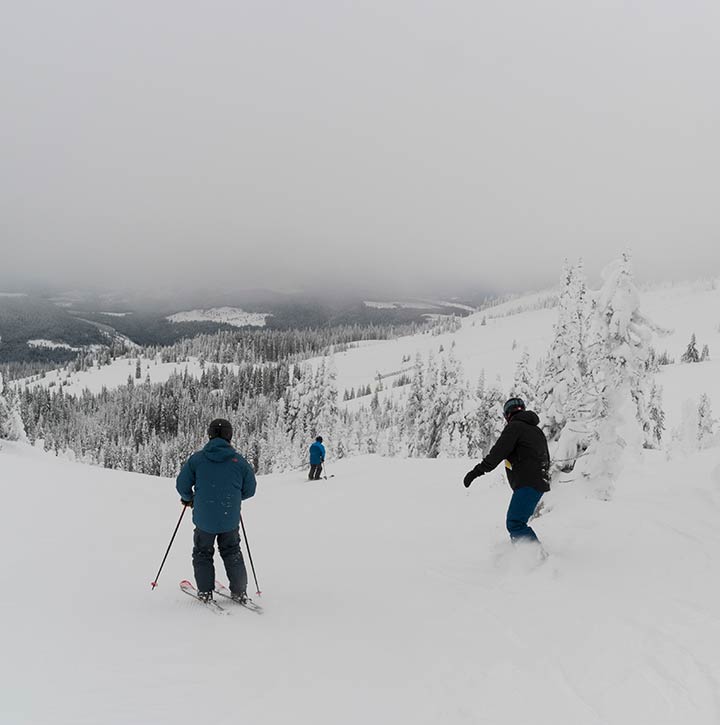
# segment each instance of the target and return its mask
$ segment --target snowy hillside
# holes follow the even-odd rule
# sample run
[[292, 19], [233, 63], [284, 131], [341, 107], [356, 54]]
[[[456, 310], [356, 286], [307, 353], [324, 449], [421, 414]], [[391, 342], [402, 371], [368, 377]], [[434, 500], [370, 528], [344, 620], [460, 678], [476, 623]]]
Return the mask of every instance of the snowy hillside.
[[[417, 354], [425, 361], [430, 352], [439, 360], [453, 356], [461, 363], [464, 376], [472, 386], [482, 373], [488, 385], [498, 384], [505, 393], [509, 393], [520, 357], [527, 353], [531, 370], [546, 355], [551, 344], [559, 310], [552, 305], [558, 294], [552, 290], [516, 298], [460, 320], [457, 331], [440, 334], [428, 333], [388, 340], [360, 342], [333, 356], [339, 401], [343, 401], [345, 391], [364, 389], [365, 395], [343, 403], [348, 410], [354, 411], [371, 401], [367, 391], [376, 389], [379, 380], [383, 387], [380, 398], [405, 396], [410, 386], [392, 387], [412, 375]], [[697, 404], [701, 395], [706, 392], [719, 406], [720, 392], [715, 381], [720, 379], [720, 335], [719, 326], [720, 292], [712, 282], [659, 287], [642, 293], [640, 306], [643, 312], [654, 321], [658, 329], [651, 342], [658, 354], [666, 353], [675, 362], [659, 367], [656, 380], [662, 386], [668, 444], [674, 430], [687, 422], [683, 409]], [[85, 388], [96, 395], [104, 387], [111, 390], [125, 384], [129, 377], [138, 382], [164, 383], [175, 372], [187, 372], [198, 379], [203, 372], [198, 359], [175, 363], [163, 363], [142, 358], [138, 377], [136, 358], [114, 360], [110, 365], [79, 372], [55, 371], [27, 383], [56, 389], [62, 386], [65, 393], [79, 395]], [[710, 358], [698, 365], [683, 365], [679, 359], [694, 332], [699, 348], [708, 345]]]
[[[151, 383], [161, 383], [166, 381], [175, 373], [186, 373], [198, 378], [202, 375], [203, 367], [200, 361], [195, 357], [183, 362], [164, 362], [142, 358], [117, 358], [108, 365], [73, 372], [63, 369], [50, 371], [42, 376], [21, 380], [16, 383], [19, 388], [26, 386], [31, 389], [37, 386], [48, 388], [63, 388], [64, 394], [79, 395], [85, 390], [97, 395], [103, 388], [112, 389], [126, 384], [129, 377], [136, 381], [137, 364], [140, 360], [140, 376], [136, 382], [141, 383], [149, 378]], [[215, 363], [205, 363], [206, 368], [212, 367]], [[228, 368], [238, 367], [227, 363]]]
[[[488, 381], [500, 380], [505, 389], [511, 384], [516, 364], [526, 349], [533, 364], [548, 351], [558, 310], [550, 303], [557, 297], [557, 292], [547, 291], [523, 296], [463, 318], [459, 331], [437, 335], [416, 335], [387, 340], [356, 343], [345, 352], [334, 354], [338, 391], [375, 383], [379, 374], [386, 381], [386, 387], [402, 372], [410, 369], [417, 354], [442, 356], [452, 352], [462, 363], [469, 380], [476, 379], [483, 370]], [[716, 365], [720, 365], [720, 284], [711, 281], [664, 286], [641, 293], [641, 309], [665, 332], [656, 336], [652, 343], [659, 352], [667, 351], [676, 364], [663, 367], [659, 378], [688, 377], [679, 388], [687, 388], [689, 394], [696, 394], [708, 379], [713, 380], [720, 371]], [[85, 387], [96, 393], [104, 386], [111, 388], [127, 382], [128, 368], [136, 363], [133, 359], [114, 361], [112, 365], [73, 374], [68, 379], [66, 392], [79, 393]], [[679, 358], [694, 331], [699, 344], [708, 344], [712, 359], [702, 366], [679, 366]], [[186, 363], [157, 364], [153, 361], [143, 360], [143, 380], [147, 372], [153, 382], [162, 382], [175, 370], [184, 370]], [[50, 372], [37, 383], [46, 386], [68, 377], [65, 371]], [[187, 365], [189, 373], [200, 375], [199, 364], [193, 359]]]
[[412, 309], [445, 314], [457, 314], [461, 313], [474, 312], [476, 308], [460, 303], [438, 300], [394, 300], [388, 301], [364, 300], [363, 304], [367, 307], [377, 309]]
[[[642, 293], [641, 309], [658, 327], [653, 346], [676, 361], [658, 369], [668, 418], [661, 450], [628, 449], [610, 500], [599, 499], [593, 483], [558, 475], [534, 526], [551, 556], [542, 563], [508, 543], [503, 521], [510, 492], [500, 469], [464, 489], [460, 481], [475, 460], [358, 456], [337, 460], [339, 441], [328, 435], [330, 479], [309, 484], [303, 470], [259, 477], [258, 495], [243, 507], [266, 610], [261, 617], [240, 609], [218, 618], [180, 592], [176, 582], [191, 577], [191, 521], [184, 521], [156, 592], [149, 589], [180, 511], [172, 480], [79, 465], [20, 443], [1, 442], [0, 467], [6, 521], [0, 537], [6, 555], [0, 574], [14, 589], [3, 600], [2, 723], [193, 724], [208, 718], [207, 692], [216, 723], [253, 722], [284, 723], [447, 723], [624, 725], [628, 723], [716, 723], [720, 717], [716, 562], [720, 554], [720, 456], [717, 435], [697, 445], [697, 406], [701, 394], [720, 402], [719, 292], [712, 283], [661, 288]], [[506, 388], [526, 347], [533, 362], [548, 351], [557, 317], [550, 292], [508, 302], [465, 318], [457, 332], [366, 343], [335, 355], [338, 389], [372, 383], [385, 374], [383, 395], [402, 395], [389, 382], [420, 353], [446, 357], [452, 352], [469, 375], [500, 376]], [[116, 386], [137, 375], [137, 360], [124, 360], [68, 378], [65, 392]], [[140, 380], [162, 381], [180, 367], [199, 377], [200, 361], [177, 364], [140, 360]], [[679, 362], [693, 333], [711, 357], [698, 365]], [[59, 385], [64, 379], [50, 374], [36, 384]]]
[[64, 349], [74, 351], [79, 351], [80, 348], [71, 346], [66, 343], [43, 339], [35, 339], [26, 341], [28, 346], [33, 348]]
[[266, 313], [251, 313], [235, 307], [219, 307], [221, 308], [198, 309], [176, 313], [166, 318], [171, 322], [210, 322], [226, 324], [238, 327], [250, 326], [259, 327], [265, 327], [267, 315]]
[[330, 465], [331, 479], [309, 485], [302, 472], [259, 478], [258, 495], [243, 508], [266, 611], [261, 617], [240, 609], [219, 618], [181, 593], [176, 582], [190, 575], [191, 523], [184, 520], [156, 591], [149, 588], [180, 511], [172, 481], [68, 463], [20, 444], [4, 443], [0, 458], [6, 519], [1, 531], [3, 580], [11, 587], [2, 601], [3, 640], [1, 721], [18, 725], [128, 725], [191, 725], [208, 720], [223, 725], [239, 722], [331, 724], [448, 723], [624, 725], [630, 723], [715, 725], [720, 717], [716, 562], [720, 554], [720, 474], [716, 451], [668, 463], [662, 453], [649, 453], [624, 473], [611, 504], [588, 497], [581, 487], [559, 487], [546, 497], [547, 510], [534, 525], [552, 555], [540, 566], [515, 556], [504, 536], [503, 513], [510, 493], [499, 472], [478, 481], [466, 492], [460, 481], [470, 461], [353, 459]]
[[[417, 354], [425, 357], [431, 353], [438, 358], [452, 354], [460, 361], [469, 380], [476, 380], [484, 370], [486, 381], [499, 381], [503, 390], [509, 390], [520, 356], [527, 350], [532, 366], [549, 350], [558, 316], [557, 308], [550, 305], [556, 294], [550, 291], [520, 297], [464, 318], [458, 331], [436, 336], [428, 335], [413, 336], [361, 345], [334, 356], [339, 392], [377, 383], [378, 376], [382, 379], [386, 394], [394, 394], [391, 382], [402, 373], [410, 370]], [[652, 344], [659, 353], [668, 352], [675, 364], [662, 366], [657, 381], [663, 386], [669, 427], [679, 424], [682, 401], [698, 398], [705, 391], [720, 401], [720, 354], [720, 280], [662, 286], [641, 292], [640, 309], [663, 331], [655, 335]], [[694, 332], [700, 345], [708, 345], [711, 359], [699, 365], [681, 365], [680, 358]]]

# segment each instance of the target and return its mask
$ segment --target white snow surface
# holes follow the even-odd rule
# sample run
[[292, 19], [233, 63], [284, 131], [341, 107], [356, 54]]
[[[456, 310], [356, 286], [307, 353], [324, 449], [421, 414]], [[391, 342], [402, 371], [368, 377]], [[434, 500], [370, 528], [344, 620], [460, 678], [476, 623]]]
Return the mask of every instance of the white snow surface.
[[234, 724], [238, 722], [331, 724], [402, 723], [514, 723], [606, 725], [633, 723], [714, 725], [720, 716], [720, 625], [716, 569], [720, 551], [720, 469], [717, 449], [669, 463], [662, 453], [648, 453], [624, 472], [611, 502], [594, 500], [581, 486], [559, 486], [545, 497], [548, 511], [533, 523], [551, 555], [543, 564], [506, 542], [503, 524], [509, 490], [499, 472], [486, 476], [465, 491], [460, 480], [472, 461], [354, 459], [329, 464], [334, 477], [309, 484], [303, 472], [260, 477], [256, 496], [242, 507], [263, 596], [263, 616], [233, 607], [230, 617], [218, 617], [179, 591], [178, 581], [191, 577], [191, 522], [184, 519], [155, 591], [150, 586], [181, 510], [172, 480], [88, 467], [59, 459], [25, 445], [4, 443], [0, 452], [5, 520], [0, 535], [3, 555], [0, 572], [8, 590], [2, 599], [3, 645], [0, 721], [20, 725]]
[[[135, 384], [143, 384], [148, 375], [152, 384], [166, 382], [174, 372], [182, 373], [186, 371], [194, 377], [199, 378], [204, 370], [198, 358], [194, 358], [181, 362], [167, 362], [146, 358], [140, 358], [141, 366], [141, 378], [135, 379], [137, 358], [116, 358], [110, 364], [72, 373], [65, 369], [49, 371], [42, 377], [35, 376], [17, 381], [15, 385], [20, 388], [40, 386], [56, 390], [62, 385], [64, 394], [79, 395], [86, 389], [93, 394], [99, 394], [104, 387], [110, 390], [126, 384], [130, 375]], [[205, 363], [207, 369], [217, 363]], [[237, 365], [225, 364], [232, 369], [236, 369]]]
[[[661, 371], [668, 428], [665, 449], [629, 456], [610, 501], [600, 501], [583, 483], [555, 484], [534, 527], [550, 554], [544, 563], [508, 543], [503, 521], [510, 492], [499, 469], [464, 489], [460, 479], [476, 461], [361, 458], [333, 461], [332, 441], [327, 441], [330, 479], [308, 483], [304, 471], [260, 477], [257, 495], [242, 506], [266, 609], [261, 617], [241, 609], [219, 618], [179, 591], [178, 580], [191, 577], [192, 526], [187, 513], [155, 591], [149, 589], [181, 511], [173, 480], [82, 466], [20, 443], [0, 442], [0, 481], [5, 519], [0, 531], [1, 575], [8, 591], [1, 599], [0, 722], [21, 725], [194, 725], [198, 723], [419, 724], [560, 725], [715, 724], [720, 721], [720, 590], [716, 573], [720, 552], [720, 447], [697, 451], [688, 439], [677, 445], [671, 434], [689, 400], [695, 405], [703, 392], [720, 406], [720, 292], [710, 283], [669, 287], [642, 292], [640, 309], [660, 326], [674, 331], [652, 343], [678, 360], [692, 333], [711, 350], [707, 363], [665, 366]], [[336, 356], [339, 390], [412, 365], [402, 356], [453, 350], [471, 377], [484, 369], [489, 383], [499, 374], [507, 386], [525, 346], [534, 360], [549, 348], [556, 310], [520, 310], [528, 302], [518, 298], [491, 310], [504, 315], [481, 325], [482, 312], [465, 319], [458, 333], [363, 344]], [[135, 374], [135, 358], [73, 377], [66, 393], [120, 384]], [[164, 364], [142, 359], [142, 381], [148, 369], [154, 382], [185, 366], [200, 375], [200, 362]]]
[[454, 309], [474, 312], [475, 308], [459, 303], [451, 302], [440, 300], [409, 300], [383, 301], [363, 300], [364, 305], [370, 308], [381, 309], [391, 309], [395, 308], [408, 309], [416, 309], [421, 310], [443, 308], [450, 308], [447, 314], [451, 314]]
[[[520, 297], [463, 318], [459, 331], [435, 336], [426, 334], [368, 343], [334, 355], [340, 398], [344, 391], [370, 384], [374, 388], [379, 374], [383, 378], [384, 394], [399, 395], [402, 391], [390, 388], [393, 376], [411, 367], [418, 352], [424, 359], [430, 352], [439, 359], [452, 353], [462, 362], [467, 379], [473, 384], [484, 370], [487, 385], [499, 381], [502, 390], [509, 392], [518, 362], [524, 350], [528, 351], [532, 368], [549, 351], [558, 312], [556, 308], [530, 309], [535, 305], [543, 306], [553, 293], [546, 291]], [[668, 429], [677, 424], [682, 402], [689, 399], [697, 402], [702, 392], [708, 392], [720, 411], [720, 386], [715, 381], [720, 379], [720, 280], [662, 286], [640, 292], [640, 310], [665, 332], [656, 334], [651, 343], [659, 354], [666, 350], [677, 363], [662, 367], [657, 379], [663, 387]], [[708, 343], [711, 359], [701, 364], [685, 365], [679, 362], [693, 332], [697, 335], [698, 350]], [[358, 405], [357, 399], [345, 404]]]
[[33, 339], [27, 341], [27, 346], [34, 348], [57, 349], [65, 349], [73, 351], [76, 351], [80, 349], [63, 342], [59, 342], [46, 339]]
[[[554, 308], [526, 309], [541, 304], [553, 294], [551, 290], [516, 298], [462, 319], [460, 331], [435, 336], [428, 334], [403, 337], [395, 340], [363, 341], [333, 356], [337, 374], [337, 386], [341, 400], [344, 391], [370, 384], [374, 389], [378, 375], [383, 377], [384, 395], [403, 395], [402, 389], [391, 388], [393, 377], [411, 370], [417, 353], [424, 357], [431, 352], [439, 358], [452, 352], [463, 364], [466, 376], [472, 384], [484, 370], [487, 384], [499, 381], [503, 390], [509, 391], [517, 364], [524, 350], [529, 350], [531, 367], [549, 350], [558, 311]], [[680, 424], [682, 404], [689, 400], [696, 404], [702, 392], [708, 392], [715, 403], [715, 414], [720, 413], [720, 387], [714, 382], [720, 379], [720, 285], [715, 280], [664, 286], [641, 292], [641, 311], [668, 334], [656, 335], [652, 342], [659, 354], [666, 350], [677, 363], [662, 367], [657, 379], [664, 389], [667, 433]], [[111, 365], [71, 374], [64, 370], [48, 372], [43, 378], [18, 381], [17, 385], [57, 385], [65, 381], [64, 393], [80, 394], [84, 388], [98, 394], [103, 387], [110, 389], [126, 384], [128, 375], [134, 376], [136, 358], [114, 360]], [[159, 363], [154, 360], [142, 359], [142, 383], [149, 372], [152, 383], [166, 381], [174, 371], [187, 371], [198, 378], [203, 372], [197, 359], [179, 363]], [[697, 336], [698, 350], [706, 343], [710, 349], [710, 361], [686, 366], [679, 361], [694, 331]], [[351, 400], [346, 405], [351, 407], [369, 403], [370, 397]]]
[[199, 309], [177, 313], [167, 317], [170, 322], [187, 322], [206, 321], [226, 324], [239, 327], [249, 326], [264, 327], [266, 324], [267, 313], [255, 313], [247, 312], [239, 308], [226, 306], [217, 308]]

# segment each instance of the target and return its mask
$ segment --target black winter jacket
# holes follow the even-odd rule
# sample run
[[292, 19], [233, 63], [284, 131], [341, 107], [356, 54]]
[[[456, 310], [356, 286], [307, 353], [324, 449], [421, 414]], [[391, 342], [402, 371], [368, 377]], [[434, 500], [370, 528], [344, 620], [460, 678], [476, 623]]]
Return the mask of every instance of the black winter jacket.
[[506, 472], [509, 483], [513, 490], [522, 487], [531, 487], [540, 492], [549, 492], [549, 468], [550, 460], [546, 437], [538, 426], [539, 420], [537, 414], [531, 411], [520, 411], [513, 416], [490, 451], [474, 469], [478, 475], [490, 472], [504, 459], [506, 463]]

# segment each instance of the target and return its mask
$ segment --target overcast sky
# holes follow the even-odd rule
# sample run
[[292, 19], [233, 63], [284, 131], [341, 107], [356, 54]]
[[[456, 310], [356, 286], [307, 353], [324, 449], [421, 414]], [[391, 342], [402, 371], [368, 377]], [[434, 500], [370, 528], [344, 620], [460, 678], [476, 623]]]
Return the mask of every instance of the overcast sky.
[[0, 24], [0, 281], [5, 287], [28, 280], [149, 288], [350, 286], [354, 283], [400, 292], [435, 285], [511, 290], [540, 287], [558, 279], [563, 257], [583, 257], [590, 272], [628, 248], [642, 279], [720, 275], [720, 2], [688, 0], [401, 1], [276, 0], [242, 1], [5, 1]]

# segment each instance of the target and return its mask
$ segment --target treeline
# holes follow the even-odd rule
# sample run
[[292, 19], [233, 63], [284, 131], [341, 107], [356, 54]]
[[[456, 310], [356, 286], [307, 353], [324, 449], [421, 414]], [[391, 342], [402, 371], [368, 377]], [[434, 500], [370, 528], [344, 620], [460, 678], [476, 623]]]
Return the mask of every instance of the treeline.
[[[449, 318], [399, 327], [351, 326], [314, 330], [237, 330], [205, 335], [164, 348], [129, 348], [121, 342], [100, 350], [88, 350], [71, 364], [70, 369], [81, 370], [110, 363], [116, 356], [157, 358], [180, 365], [191, 357], [216, 364], [208, 365], [199, 379], [184, 372], [175, 373], [166, 383], [152, 384], [135, 370], [125, 386], [93, 395], [87, 392], [77, 396], [39, 386], [25, 388], [19, 395], [20, 410], [29, 440], [43, 440], [46, 450], [71, 451], [84, 460], [108, 467], [172, 476], [183, 459], [202, 442], [208, 419], [231, 416], [237, 432], [236, 438], [258, 471], [266, 472], [300, 465], [305, 458], [306, 437], [320, 429], [334, 433], [342, 417], [337, 409], [334, 373], [326, 363], [312, 366], [301, 361], [327, 351], [338, 352], [361, 340], [387, 339], [404, 334], [435, 334], [459, 328], [459, 320]], [[357, 452], [374, 452], [378, 447], [371, 441], [345, 448]], [[364, 419], [360, 412], [354, 421], [346, 417], [342, 424], [350, 427]], [[362, 433], [354, 432], [355, 440], [362, 441]]]
[[161, 475], [172, 475], [185, 457], [201, 443], [208, 421], [215, 417], [232, 416], [239, 441], [252, 441], [252, 436], [265, 431], [270, 413], [290, 385], [292, 372], [289, 366], [284, 364], [244, 365], [238, 370], [224, 366], [210, 366], [199, 379], [185, 372], [177, 372], [166, 382], [157, 384], [137, 383], [130, 377], [127, 385], [93, 395], [86, 391], [81, 396], [65, 395], [62, 388], [56, 391], [43, 388], [25, 389], [19, 396], [21, 414], [29, 441], [42, 439], [46, 450], [62, 451], [71, 450], [81, 459], [108, 467]]
[[209, 366], [199, 379], [180, 371], [164, 383], [136, 382], [131, 376], [125, 386], [98, 394], [66, 395], [62, 390], [26, 389], [19, 395], [19, 406], [29, 441], [43, 440], [45, 450], [72, 451], [81, 460], [112, 468], [173, 477], [187, 457], [204, 443], [207, 422], [216, 417], [229, 417], [235, 429], [235, 443], [259, 473], [283, 471], [304, 466], [309, 443], [319, 432], [326, 438], [332, 458], [368, 453], [423, 457], [480, 455], [498, 434], [502, 426], [501, 405], [507, 394], [496, 387], [486, 389], [482, 381], [471, 391], [458, 361], [451, 355], [438, 361], [433, 357], [416, 361], [406, 398], [380, 397], [382, 385], [379, 381], [367, 404], [353, 410], [339, 409], [334, 367], [330, 359], [301, 364], [279, 363]]
[[[400, 333], [427, 334], [456, 331], [460, 321], [452, 319], [400, 328], [351, 326], [289, 331], [228, 331], [183, 341], [165, 349], [145, 348], [142, 355], [180, 363], [192, 356], [211, 363], [199, 380], [181, 371], [162, 384], [130, 379], [125, 387], [95, 395], [67, 396], [63, 392], [38, 389], [21, 393], [20, 409], [30, 440], [43, 439], [48, 449], [73, 451], [82, 458], [109, 467], [173, 476], [187, 456], [203, 443], [206, 423], [214, 417], [229, 417], [236, 429], [236, 444], [260, 473], [282, 471], [305, 465], [309, 442], [319, 433], [326, 438], [331, 459], [368, 452], [392, 456], [445, 457], [484, 455], [503, 427], [502, 402], [517, 394], [539, 413], [557, 469], [596, 481], [612, 481], [627, 447], [659, 448], [665, 429], [661, 390], [654, 377], [663, 361], [648, 344], [658, 328], [642, 314], [628, 256], [607, 267], [601, 290], [588, 290], [581, 264], [565, 267], [558, 302], [558, 315], [551, 346], [533, 365], [526, 350], [520, 353], [510, 390], [486, 384], [483, 377], [471, 384], [451, 349], [394, 371], [403, 386], [384, 385], [382, 379], [343, 394], [349, 402], [340, 409], [332, 354], [362, 340], [395, 337]], [[604, 482], [600, 495], [609, 495]]]
[[161, 348], [147, 347], [142, 353], [149, 358], [159, 355], [163, 362], [178, 362], [193, 357], [219, 363], [258, 363], [302, 360], [329, 352], [343, 352], [350, 344], [371, 340], [384, 340], [423, 333], [436, 335], [459, 329], [460, 319], [453, 317], [443, 319], [399, 325], [343, 325], [332, 327], [282, 331], [263, 328], [255, 330], [224, 331], [211, 335], [201, 335]]

